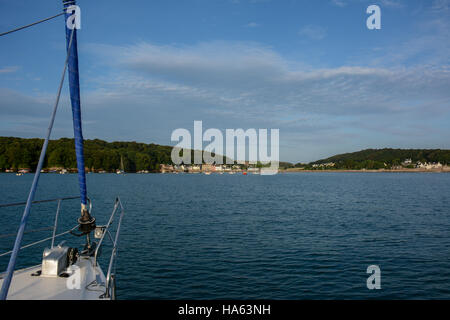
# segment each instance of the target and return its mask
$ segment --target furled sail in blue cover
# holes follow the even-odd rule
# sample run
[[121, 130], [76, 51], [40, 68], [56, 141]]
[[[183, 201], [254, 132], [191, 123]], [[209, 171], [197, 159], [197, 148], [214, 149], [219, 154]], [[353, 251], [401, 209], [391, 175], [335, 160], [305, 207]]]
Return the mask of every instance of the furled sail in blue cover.
[[73, 15], [76, 11], [67, 10], [68, 7], [75, 6], [75, 1], [67, 0], [63, 0], [64, 5], [66, 25], [66, 38], [67, 48], [70, 50], [70, 54], [68, 62], [68, 71], [70, 91], [70, 96], [72, 108], [73, 122], [75, 143], [75, 147], [77, 162], [78, 176], [82, 211], [86, 209], [87, 200], [86, 177], [85, 172], [84, 149], [82, 129], [81, 118], [80, 93], [79, 84], [78, 54], [77, 51], [77, 29], [74, 30], [73, 38], [71, 47], [69, 49], [69, 45], [72, 29], [68, 27], [68, 23], [74, 29], [73, 21], [74, 23]]

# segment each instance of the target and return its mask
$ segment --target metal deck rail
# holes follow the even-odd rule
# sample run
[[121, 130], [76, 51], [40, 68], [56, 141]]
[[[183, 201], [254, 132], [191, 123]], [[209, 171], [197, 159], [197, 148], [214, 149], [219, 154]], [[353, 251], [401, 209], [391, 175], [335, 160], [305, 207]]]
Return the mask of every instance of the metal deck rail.
[[[50, 229], [52, 230], [52, 236], [23, 246], [18, 250], [21, 250], [42, 243], [46, 241], [51, 240], [51, 246], [53, 249], [55, 238], [67, 234], [76, 229], [78, 225], [68, 230], [58, 234], [56, 232], [58, 225], [58, 220], [59, 214], [61, 207], [61, 202], [69, 200], [77, 199], [81, 198], [78, 195], [73, 197], [66, 197], [54, 199], [41, 200], [33, 201], [33, 204], [53, 202], [57, 202], [57, 207], [55, 215], [54, 223], [54, 227], [48, 227], [32, 230], [26, 231], [23, 233], [29, 233], [47, 230]], [[26, 202], [19, 202], [21, 203], [16, 203], [0, 204], [0, 208], [26, 205]], [[0, 257], [5, 256], [11, 254], [13, 250], [2, 253], [0, 253]], [[1, 238], [12, 236], [16, 236], [15, 232], [14, 234], [1, 235]]]
[[[101, 230], [102, 233], [95, 250], [94, 257], [94, 266], [98, 265], [97, 260], [100, 254], [104, 239], [107, 234], [111, 241], [112, 245], [112, 250], [107, 271], [104, 298], [110, 298], [115, 299], [115, 283], [116, 265], [117, 249], [121, 225], [124, 213], [124, 209], [119, 197], [116, 197], [113, 210], [106, 225], [97, 226], [96, 229]], [[68, 197], [53, 199], [35, 201], [32, 203], [40, 203], [57, 202], [57, 206], [54, 221], [54, 226], [42, 228], [26, 231], [25, 233], [37, 232], [47, 230], [52, 230], [52, 236], [28, 244], [20, 247], [19, 251], [26, 248], [34, 246], [47, 241], [51, 240], [51, 247], [53, 248], [56, 238], [71, 233], [80, 226], [78, 224], [72, 228], [63, 232], [56, 234], [58, 223], [59, 214], [61, 210], [61, 205], [62, 201], [71, 200], [81, 198], [78, 196], [73, 197]], [[26, 201], [19, 203], [0, 204], [0, 208], [26, 205]], [[120, 214], [114, 236], [110, 230], [118, 213], [120, 210]], [[14, 250], [11, 250], [0, 254], [0, 257], [11, 254]], [[14, 236], [17, 234], [9, 234], [5, 235], [2, 235], [2, 238], [9, 236]]]
[[[108, 222], [105, 226], [96, 226], [103, 229], [103, 233], [98, 243], [97, 247], [95, 251], [94, 260], [94, 266], [97, 266], [97, 261], [98, 255], [104, 239], [107, 233], [113, 245], [108, 268], [106, 279], [106, 286], [105, 297], [107, 298], [112, 297], [112, 299], [115, 299], [115, 276], [116, 264], [117, 248], [120, 231], [121, 224], [124, 213], [124, 209], [119, 197], [117, 197], [115, 201], [114, 207], [111, 215]], [[120, 207], [120, 214], [114, 239], [110, 231], [110, 228], [114, 220], [116, 213]]]

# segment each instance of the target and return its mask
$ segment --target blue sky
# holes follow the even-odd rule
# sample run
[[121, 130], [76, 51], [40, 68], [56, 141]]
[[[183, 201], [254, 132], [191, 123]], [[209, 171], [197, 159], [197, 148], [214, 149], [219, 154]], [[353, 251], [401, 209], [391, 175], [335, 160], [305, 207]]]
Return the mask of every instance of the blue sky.
[[[177, 128], [193, 129], [193, 120], [203, 120], [203, 128], [280, 128], [280, 159], [293, 162], [306, 162], [340, 153], [369, 148], [397, 147], [404, 148], [450, 148], [450, 0], [415, 1], [411, 0], [328, 0], [316, 1], [274, 0], [96, 1], [78, 0], [82, 13], [82, 29], [78, 32], [84, 133], [86, 139], [100, 138], [109, 141], [125, 140], [174, 145], [170, 140], [172, 131]], [[44, 137], [65, 56], [65, 38], [63, 16], [49, 22], [0, 38], [0, 136]], [[58, 13], [63, 1], [0, 1], [0, 32]], [[64, 91], [52, 138], [73, 137], [67, 86]], [[380, 5], [382, 30], [367, 30], [366, 25], [366, 8], [372, 4]]]

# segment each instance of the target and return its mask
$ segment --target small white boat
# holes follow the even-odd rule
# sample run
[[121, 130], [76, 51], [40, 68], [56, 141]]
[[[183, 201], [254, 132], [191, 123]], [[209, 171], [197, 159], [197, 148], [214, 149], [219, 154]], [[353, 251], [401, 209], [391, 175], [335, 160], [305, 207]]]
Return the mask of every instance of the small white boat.
[[121, 160], [120, 169], [116, 171], [116, 174], [125, 174], [123, 161], [123, 157], [121, 155]]

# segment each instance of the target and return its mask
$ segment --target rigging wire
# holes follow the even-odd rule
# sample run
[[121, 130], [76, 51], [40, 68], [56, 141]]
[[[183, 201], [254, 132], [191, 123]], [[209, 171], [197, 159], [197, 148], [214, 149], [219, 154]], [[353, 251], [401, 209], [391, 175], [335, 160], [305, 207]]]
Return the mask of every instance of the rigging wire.
[[[45, 227], [31, 230], [25, 231], [24, 230], [24, 234], [31, 233], [39, 232], [41, 231], [52, 230], [55, 228], [52, 226], [47, 226], [49, 227]], [[9, 234], [0, 234], [0, 239], [3, 238], [11, 237], [16, 235], [16, 233], [11, 233]]]
[[[32, 243], [30, 243], [21, 247], [20, 246], [20, 250], [36, 245], [55, 238], [69, 233], [78, 228], [78, 225], [76, 225], [76, 226], [64, 232], [58, 234], [54, 236], [43, 239]], [[0, 257], [8, 255], [14, 252], [14, 250], [10, 250], [12, 251], [5, 252], [0, 254]]]
[[70, 50], [75, 32], [76, 28], [73, 28], [71, 34], [64, 66], [61, 78], [59, 85], [56, 99], [47, 131], [47, 134], [43, 145], [33, 181], [22, 218], [14, 245], [8, 265], [6, 275], [4, 279], [0, 293], [0, 300], [6, 300], [14, 271], [15, 266], [18, 254], [30, 211], [32, 203], [33, 202], [43, 164], [51, 133], [55, 119], [57, 110], [64, 81], [70, 55]]
[[43, 22], [53, 19], [61, 15], [65, 14], [65, 12], [63, 12], [56, 15], [46, 18], [30, 24], [18, 28], [12, 29], [12, 30], [1, 33], [0, 32], [0, 37], [17, 31], [30, 27]]
[[[54, 202], [59, 200], [63, 201], [65, 200], [78, 199], [81, 197], [79, 196], [74, 196], [72, 197], [66, 197], [54, 199], [42, 200], [38, 200], [31, 202], [34, 204], [39, 203]], [[0, 208], [5, 207], [9, 207], [16, 206], [25, 205], [28, 203], [26, 202], [19, 202], [17, 203], [12, 203], [4, 204], [0, 204]]]

